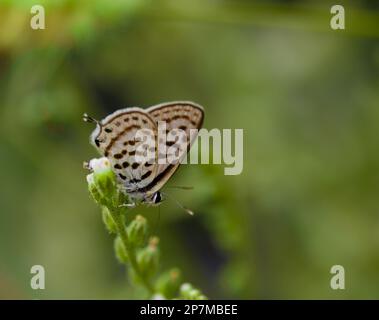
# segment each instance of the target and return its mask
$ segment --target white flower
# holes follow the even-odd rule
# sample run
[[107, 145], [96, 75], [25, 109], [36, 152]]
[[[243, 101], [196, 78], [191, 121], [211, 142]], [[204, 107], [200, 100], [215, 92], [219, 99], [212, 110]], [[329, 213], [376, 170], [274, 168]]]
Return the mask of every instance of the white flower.
[[[111, 169], [111, 165], [108, 159], [109, 158], [104, 157], [100, 158], [95, 158], [89, 161], [89, 168], [94, 172], [96, 173], [100, 173], [108, 170]], [[87, 178], [88, 180], [88, 175]]]

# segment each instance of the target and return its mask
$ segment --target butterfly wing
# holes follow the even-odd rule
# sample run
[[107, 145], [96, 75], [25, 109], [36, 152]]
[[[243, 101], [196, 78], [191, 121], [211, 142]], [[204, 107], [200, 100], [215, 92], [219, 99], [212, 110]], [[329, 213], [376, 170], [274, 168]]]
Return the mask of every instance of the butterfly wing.
[[143, 134], [149, 136], [155, 143], [157, 135], [157, 128], [155, 120], [143, 109], [139, 108], [128, 108], [114, 112], [101, 121], [91, 136], [91, 141], [101, 154], [109, 159], [120, 183], [124, 184], [126, 192], [134, 192], [147, 186], [153, 181], [157, 174], [158, 167], [154, 162], [156, 155], [154, 151], [153, 159], [147, 158], [142, 162], [141, 160], [137, 161], [138, 152], [144, 147], [148, 148], [150, 145], [138, 140], [137, 131], [141, 130]]
[[[185, 131], [185, 141], [180, 141], [181, 143], [177, 146], [179, 150], [179, 157], [177, 163], [172, 163], [158, 164], [155, 178], [144, 191], [148, 194], [152, 194], [161, 189], [168, 180], [175, 172], [196, 138], [197, 134], [191, 134], [190, 129], [200, 129], [203, 123], [204, 115], [204, 111], [201, 106], [192, 102], [182, 101], [173, 102], [165, 103], [150, 107], [146, 111], [156, 123], [159, 131], [162, 128], [158, 127], [158, 122], [162, 121], [166, 124], [165, 132], [160, 132], [159, 135], [167, 134], [173, 130], [178, 129]], [[162, 139], [158, 140], [158, 158], [166, 157], [166, 153], [159, 150], [167, 150], [168, 147], [173, 147], [174, 140], [170, 140], [170, 134], [166, 137], [166, 141]]]

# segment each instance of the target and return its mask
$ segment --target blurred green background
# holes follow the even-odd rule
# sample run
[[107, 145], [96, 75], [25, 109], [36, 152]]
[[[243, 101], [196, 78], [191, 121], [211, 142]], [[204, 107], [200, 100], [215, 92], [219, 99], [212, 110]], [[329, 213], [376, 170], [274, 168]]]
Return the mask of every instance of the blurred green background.
[[[333, 31], [330, 27], [330, 8], [336, 1], [327, 1], [113, 0], [38, 0], [46, 9], [46, 30], [30, 29], [30, 8], [36, 1], [2, 1], [0, 5], [0, 157], [1, 179], [0, 206], [0, 298], [75, 299], [119, 299], [138, 298], [123, 269], [114, 258], [112, 237], [104, 230], [99, 209], [89, 197], [82, 162], [98, 155], [87, 141], [93, 126], [81, 122], [84, 111], [100, 119], [116, 109], [129, 106], [147, 106], [171, 100], [191, 100], [202, 104], [206, 111], [205, 128], [244, 128], [244, 172], [237, 176], [224, 176], [222, 165], [183, 165], [169, 184], [195, 186], [194, 191], [170, 190], [175, 199], [197, 212], [192, 218], [169, 201], [162, 204], [160, 217], [157, 208], [137, 208], [132, 214], [141, 213], [149, 220], [151, 231], [161, 238], [161, 268], [180, 267], [185, 280], [190, 281], [211, 298], [259, 299], [379, 298], [379, 145], [378, 134], [379, 112], [379, 7], [375, 1], [343, 1], [346, 13], [346, 31]], [[46, 267], [46, 289], [34, 291], [30, 288], [30, 267], [37, 264]], [[330, 289], [330, 267], [337, 264], [345, 266], [345, 290]]]

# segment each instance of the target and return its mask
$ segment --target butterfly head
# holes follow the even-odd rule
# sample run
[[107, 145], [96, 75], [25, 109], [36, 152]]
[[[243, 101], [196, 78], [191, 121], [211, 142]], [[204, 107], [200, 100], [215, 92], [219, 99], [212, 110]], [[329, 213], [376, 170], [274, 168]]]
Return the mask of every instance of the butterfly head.
[[90, 123], [94, 123], [96, 124], [96, 128], [95, 129], [92, 133], [90, 137], [90, 141], [95, 147], [99, 148], [100, 146], [100, 141], [99, 136], [101, 132], [102, 125], [101, 122], [93, 118], [85, 113], [83, 116], [83, 121]]

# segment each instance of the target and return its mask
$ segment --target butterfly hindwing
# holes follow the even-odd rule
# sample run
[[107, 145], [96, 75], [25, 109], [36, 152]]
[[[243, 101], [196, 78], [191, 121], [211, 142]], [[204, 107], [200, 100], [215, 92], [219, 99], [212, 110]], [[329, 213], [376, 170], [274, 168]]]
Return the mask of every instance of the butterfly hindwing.
[[[167, 149], [176, 150], [178, 158], [176, 162], [167, 162], [164, 164], [158, 164], [157, 175], [152, 184], [151, 189], [147, 192], [153, 193], [159, 190], [175, 172], [196, 138], [197, 134], [190, 134], [192, 129], [200, 129], [202, 125], [204, 117], [204, 112], [202, 107], [192, 102], [180, 101], [174, 102], [165, 103], [150, 107], [146, 110], [153, 119], [158, 123], [163, 122], [165, 126], [165, 132], [159, 132], [160, 137], [165, 133], [166, 140], [161, 138], [157, 142], [158, 150], [158, 158], [161, 159], [166, 157]], [[158, 127], [158, 130], [162, 130], [163, 128]], [[179, 129], [182, 132], [175, 132]]]

